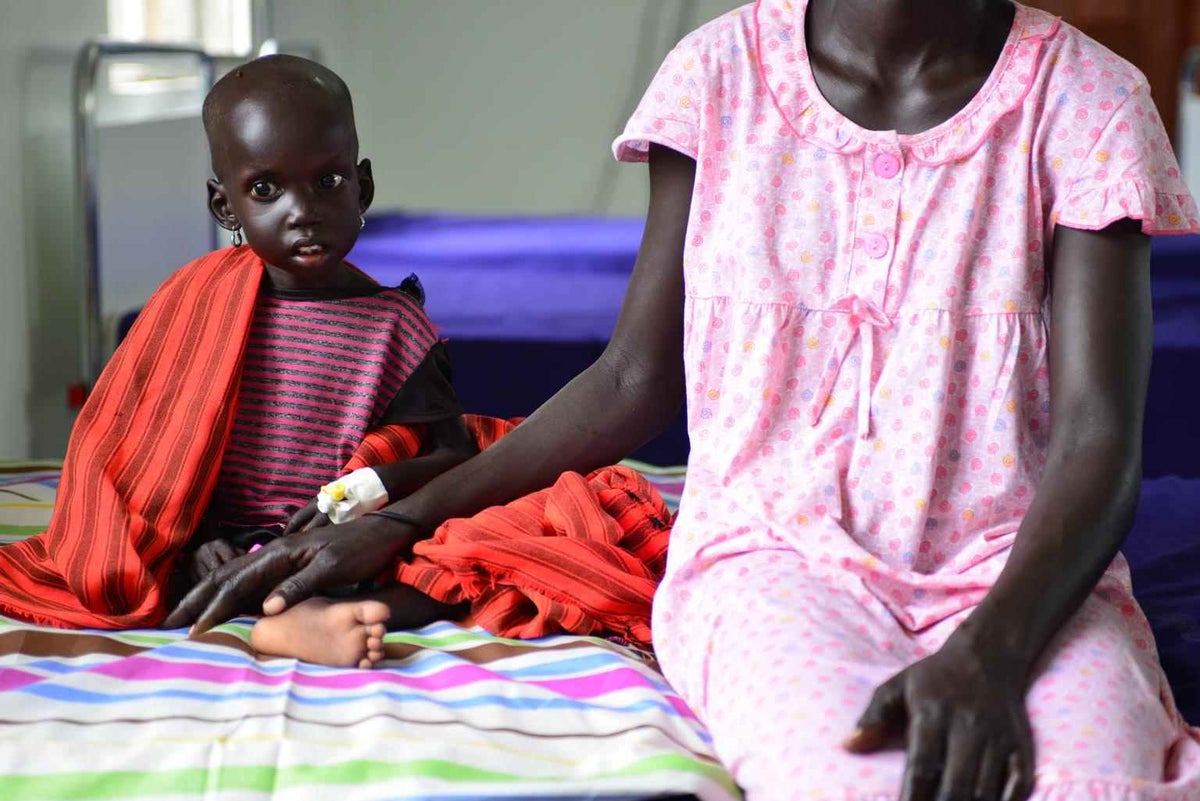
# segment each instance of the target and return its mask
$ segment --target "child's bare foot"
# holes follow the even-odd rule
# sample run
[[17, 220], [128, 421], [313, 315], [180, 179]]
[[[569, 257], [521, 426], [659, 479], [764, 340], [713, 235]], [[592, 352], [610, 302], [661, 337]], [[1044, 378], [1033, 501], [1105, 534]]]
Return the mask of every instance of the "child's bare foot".
[[251, 645], [260, 653], [294, 658], [311, 663], [340, 667], [371, 668], [383, 658], [383, 640], [390, 611], [387, 605], [377, 600], [334, 601], [322, 598], [311, 598], [274, 616], [262, 618], [251, 631]]

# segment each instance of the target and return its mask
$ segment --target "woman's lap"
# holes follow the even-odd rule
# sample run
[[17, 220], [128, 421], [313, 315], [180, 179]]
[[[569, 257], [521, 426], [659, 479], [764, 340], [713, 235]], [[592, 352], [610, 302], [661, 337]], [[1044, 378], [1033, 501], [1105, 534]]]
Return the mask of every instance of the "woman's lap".
[[[970, 610], [919, 633], [908, 633], [856, 579], [839, 582], [810, 573], [799, 555], [784, 550], [746, 554], [720, 561], [685, 584], [668, 581], [656, 603], [656, 646], [667, 676], [710, 727], [717, 751], [753, 801], [796, 799], [888, 801], [898, 798], [905, 759], [898, 749], [867, 757], [850, 755], [840, 748], [879, 684], [939, 646]], [[1028, 697], [1037, 753], [1038, 785], [1034, 798], [1061, 801], [1131, 801], [1200, 798], [1200, 743], [1182, 738], [1178, 722], [1161, 700], [1166, 689], [1144, 618], [1117, 586], [1092, 595], [1048, 649]]]

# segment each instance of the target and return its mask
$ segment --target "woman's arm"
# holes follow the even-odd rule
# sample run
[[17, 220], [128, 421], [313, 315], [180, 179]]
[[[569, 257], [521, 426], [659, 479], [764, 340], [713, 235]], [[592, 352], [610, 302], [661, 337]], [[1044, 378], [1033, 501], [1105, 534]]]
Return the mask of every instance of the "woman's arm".
[[1084, 601], [1116, 554], [1131, 525], [1140, 491], [1143, 413], [1152, 352], [1152, 321], [1148, 240], [1134, 221], [1125, 221], [1096, 233], [1060, 228], [1056, 236], [1052, 270], [1052, 322], [1050, 335], [1051, 433], [1047, 464], [1036, 494], [1017, 535], [1009, 560], [991, 592], [959, 630], [960, 635], [997, 652], [994, 658], [1011, 660], [1013, 670], [1026, 678], [1047, 643]]
[[[516, 429], [493, 446], [387, 508], [421, 522], [427, 531], [447, 519], [464, 517], [552, 484], [566, 470], [585, 472], [623, 458], [670, 424], [684, 399], [683, 347], [683, 253], [695, 171], [694, 160], [666, 148], [653, 146], [650, 158], [650, 204], [642, 244], [614, 334], [602, 356]], [[181, 626], [195, 619], [198, 632], [228, 618], [247, 599], [274, 589], [263, 610], [272, 615], [324, 588], [373, 578], [422, 537], [421, 529], [371, 515], [338, 527], [336, 535], [323, 528], [282, 539], [254, 554], [228, 563], [190, 593], [169, 617], [166, 626]]]
[[847, 747], [856, 751], [874, 751], [892, 734], [906, 734], [908, 754], [903, 800], [970, 797], [992, 801], [1025, 799], [1031, 791], [1034, 772], [1032, 740], [1024, 700], [1035, 664], [1044, 649], [1097, 584], [1131, 525], [1140, 487], [1142, 422], [1152, 343], [1148, 240], [1134, 221], [1122, 221], [1098, 233], [1059, 228], [1051, 262], [1052, 320], [1050, 335], [1051, 436], [1044, 474], [1001, 575], [985, 599], [939, 652], [897, 675], [878, 690]]
[[535, 412], [524, 423], [485, 452], [391, 508], [433, 525], [450, 518], [469, 516], [482, 509], [551, 485], [564, 470], [585, 472], [620, 460], [662, 431], [673, 420], [684, 399], [683, 344], [683, 251], [696, 163], [668, 148], [652, 146], [650, 160], [650, 202], [644, 237], [613, 337], [599, 359]]

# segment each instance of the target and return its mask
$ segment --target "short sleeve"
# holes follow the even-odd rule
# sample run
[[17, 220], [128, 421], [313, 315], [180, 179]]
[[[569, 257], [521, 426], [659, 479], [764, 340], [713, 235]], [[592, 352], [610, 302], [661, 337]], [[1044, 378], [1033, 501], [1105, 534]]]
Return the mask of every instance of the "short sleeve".
[[1100, 230], [1119, 220], [1127, 218], [1141, 221], [1143, 231], [1148, 234], [1172, 234], [1200, 232], [1200, 217], [1194, 200], [1182, 178], [1178, 164], [1160, 117], [1143, 83], [1136, 86], [1115, 110], [1077, 166], [1073, 179], [1053, 209], [1051, 219], [1054, 224], [1085, 230]]
[[416, 424], [437, 422], [461, 415], [463, 409], [453, 389], [449, 357], [444, 343], [437, 343], [432, 347], [424, 360], [399, 389], [383, 416], [382, 422], [389, 424]]
[[691, 43], [693, 37], [689, 37], [668, 54], [622, 133], [613, 143], [614, 156], [620, 161], [643, 162], [647, 160], [651, 143], [663, 145], [695, 159], [699, 148], [700, 115], [703, 104], [705, 85], [702, 60]]

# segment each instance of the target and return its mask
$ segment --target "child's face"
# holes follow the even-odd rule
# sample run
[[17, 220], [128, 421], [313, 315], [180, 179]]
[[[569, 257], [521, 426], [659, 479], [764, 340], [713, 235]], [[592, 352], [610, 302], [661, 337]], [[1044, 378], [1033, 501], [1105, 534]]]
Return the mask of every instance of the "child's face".
[[374, 192], [368, 160], [355, 165], [356, 143], [353, 125], [330, 110], [264, 101], [250, 100], [239, 104], [227, 120], [219, 155], [222, 164], [220, 182], [210, 182], [210, 207], [223, 225], [230, 216], [242, 227], [247, 244], [266, 262], [272, 283], [279, 288], [335, 286], [343, 260], [357, 239], [363, 214]]

